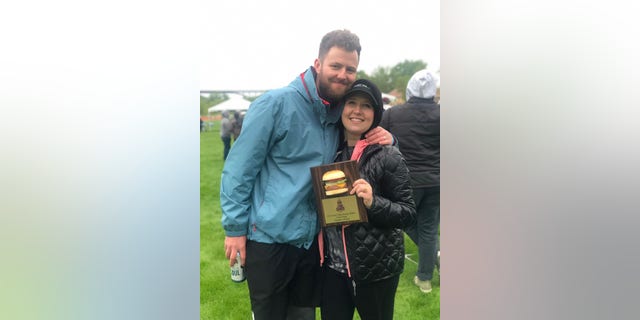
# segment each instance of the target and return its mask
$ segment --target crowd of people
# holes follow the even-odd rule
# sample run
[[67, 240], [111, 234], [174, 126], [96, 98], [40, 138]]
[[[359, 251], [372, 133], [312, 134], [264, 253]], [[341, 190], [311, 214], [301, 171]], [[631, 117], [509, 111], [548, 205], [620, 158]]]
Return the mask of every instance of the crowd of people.
[[[361, 319], [392, 319], [396, 291], [405, 262], [404, 231], [417, 244], [419, 259], [414, 282], [421, 292], [430, 293], [433, 269], [440, 264], [435, 257], [438, 250], [439, 202], [439, 104], [434, 101], [437, 77], [424, 69], [414, 74], [407, 87], [406, 103], [386, 109], [378, 86], [366, 79], [356, 79], [361, 49], [359, 37], [346, 29], [328, 32], [321, 40], [317, 57], [308, 69], [295, 77], [288, 86], [267, 92], [254, 101], [243, 119], [223, 112], [220, 134], [224, 145], [224, 165], [221, 178], [220, 197], [225, 254], [232, 266], [238, 252], [245, 270], [253, 319], [315, 319], [315, 308], [319, 306], [322, 319], [352, 319], [356, 309]], [[358, 161], [360, 179], [353, 182], [350, 194], [360, 197], [366, 209], [367, 221], [346, 225], [323, 227], [319, 224], [310, 167], [347, 160]]]

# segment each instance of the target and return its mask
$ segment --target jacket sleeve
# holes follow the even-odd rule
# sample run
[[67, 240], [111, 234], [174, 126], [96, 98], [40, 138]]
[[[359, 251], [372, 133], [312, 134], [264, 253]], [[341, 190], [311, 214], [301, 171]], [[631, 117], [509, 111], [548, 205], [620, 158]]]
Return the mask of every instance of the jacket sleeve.
[[393, 138], [392, 143], [391, 145], [397, 148], [399, 147], [399, 141], [398, 137], [394, 134], [392, 133], [391, 128], [390, 115], [392, 111], [390, 110], [386, 110], [388, 111], [383, 112], [381, 120], [379, 126], [385, 129], [389, 132], [390, 132]]
[[275, 139], [277, 124], [273, 113], [278, 109], [273, 99], [266, 95], [254, 101], [248, 110], [243, 125], [243, 131], [232, 147], [225, 162], [221, 177], [220, 194], [220, 203], [222, 211], [222, 217], [221, 222], [227, 236], [241, 236], [247, 234], [249, 226], [249, 214], [256, 181]]
[[384, 128], [388, 131], [390, 131], [389, 128], [390, 123], [389, 120], [390, 110], [387, 110], [383, 112], [380, 124], [379, 125]]
[[389, 228], [405, 228], [416, 223], [416, 211], [412, 188], [410, 182], [409, 172], [404, 159], [399, 151], [395, 147], [387, 148], [387, 155], [381, 159], [380, 176], [375, 185], [380, 190], [374, 190], [375, 193], [372, 205], [368, 212], [369, 214], [369, 222], [376, 227]]

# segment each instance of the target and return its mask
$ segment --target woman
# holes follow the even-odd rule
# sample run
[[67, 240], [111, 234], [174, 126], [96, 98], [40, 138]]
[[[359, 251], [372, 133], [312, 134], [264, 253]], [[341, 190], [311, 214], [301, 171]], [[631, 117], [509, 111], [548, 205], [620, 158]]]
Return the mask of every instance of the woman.
[[343, 226], [327, 227], [323, 229], [323, 256], [324, 286], [321, 307], [322, 319], [330, 320], [351, 319], [356, 308], [362, 320], [385, 319], [392, 319], [395, 294], [404, 265], [404, 239], [402, 229], [415, 223], [416, 213], [409, 178], [409, 173], [402, 155], [395, 147], [384, 145], [367, 145], [364, 139], [364, 134], [378, 125], [382, 117], [383, 105], [380, 91], [372, 82], [359, 78], [345, 96], [342, 116], [343, 142], [337, 153], [335, 161], [355, 160], [359, 162], [360, 179], [354, 181], [350, 194], [355, 194], [362, 199], [367, 210], [368, 222]]

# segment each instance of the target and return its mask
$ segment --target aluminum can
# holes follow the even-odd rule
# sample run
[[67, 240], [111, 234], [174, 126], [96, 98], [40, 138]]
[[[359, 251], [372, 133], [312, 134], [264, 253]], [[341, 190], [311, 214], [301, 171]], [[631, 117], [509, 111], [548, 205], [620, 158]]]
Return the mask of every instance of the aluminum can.
[[244, 267], [241, 265], [241, 261], [240, 252], [237, 252], [236, 258], [236, 262], [231, 268], [231, 280], [235, 282], [242, 282], [247, 279], [246, 278], [244, 272]]

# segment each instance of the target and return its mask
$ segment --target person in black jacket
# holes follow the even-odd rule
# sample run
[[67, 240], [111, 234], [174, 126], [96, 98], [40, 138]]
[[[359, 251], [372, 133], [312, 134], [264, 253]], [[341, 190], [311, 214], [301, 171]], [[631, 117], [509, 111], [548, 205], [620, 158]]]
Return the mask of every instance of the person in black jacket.
[[402, 229], [415, 224], [416, 214], [409, 178], [409, 172], [402, 156], [396, 147], [385, 145], [368, 145], [364, 138], [364, 134], [379, 124], [383, 111], [383, 105], [380, 91], [372, 82], [359, 78], [345, 96], [342, 116], [343, 142], [337, 153], [335, 161], [358, 160], [361, 179], [354, 181], [350, 193], [362, 198], [367, 210], [368, 222], [358, 223], [348, 225], [327, 227], [323, 229], [323, 259], [324, 285], [321, 306], [322, 319], [331, 320], [352, 319], [356, 307], [361, 319], [367, 320], [393, 319], [393, 314], [395, 294], [404, 265], [404, 237]]
[[438, 246], [438, 231], [440, 219], [440, 105], [434, 101], [437, 88], [437, 76], [426, 70], [420, 70], [411, 77], [408, 83], [406, 93], [407, 103], [393, 107], [385, 111], [380, 125], [399, 138], [398, 146], [406, 160], [410, 171], [415, 203], [417, 207], [417, 224], [404, 230], [418, 247], [419, 260], [417, 272], [414, 278], [414, 282], [423, 292], [427, 293], [431, 291], [431, 280], [433, 276], [434, 266], [439, 263], [437, 258]]

